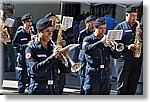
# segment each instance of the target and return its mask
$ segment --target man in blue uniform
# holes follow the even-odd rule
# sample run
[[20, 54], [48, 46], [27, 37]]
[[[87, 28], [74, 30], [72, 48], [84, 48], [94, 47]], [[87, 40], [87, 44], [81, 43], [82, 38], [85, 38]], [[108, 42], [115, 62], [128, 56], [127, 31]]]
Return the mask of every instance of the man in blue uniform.
[[[93, 34], [84, 38], [82, 46], [83, 51], [85, 52], [86, 66], [85, 79], [83, 87], [84, 90], [86, 95], [109, 95], [110, 93], [110, 70], [109, 66], [110, 60], [110, 55], [112, 55], [112, 57], [118, 57], [118, 52], [110, 50], [112, 49], [108, 47], [103, 46], [105, 45], [103, 44], [106, 43], [106, 38], [105, 34], [106, 30], [106, 22], [104, 18], [98, 18], [94, 23], [94, 30], [95, 30]], [[110, 41], [109, 43], [111, 44]]]
[[[138, 81], [140, 76], [141, 68], [142, 58], [136, 58], [134, 57], [135, 47], [136, 47], [134, 42], [135, 38], [135, 34], [139, 32], [136, 32], [136, 28], [137, 24], [136, 25], [137, 13], [137, 9], [134, 7], [131, 6], [127, 8], [125, 14], [125, 21], [122, 22], [118, 24], [115, 28], [117, 30], [123, 30], [123, 34], [122, 39], [120, 42], [124, 44], [125, 46], [124, 50], [121, 53], [120, 57], [118, 61], [120, 62], [120, 66], [118, 68], [118, 75], [119, 73], [118, 82], [118, 91], [117, 91], [119, 95], [134, 95], [137, 88]], [[142, 57], [141, 55], [140, 57]]]
[[25, 92], [27, 82], [28, 84], [27, 77], [27, 67], [25, 61], [25, 50], [28, 45], [29, 41], [31, 41], [31, 35], [34, 34], [35, 34], [35, 33], [31, 31], [32, 20], [32, 16], [30, 14], [26, 14], [21, 18], [23, 25], [22, 29], [21, 29], [17, 31], [15, 36], [13, 40], [13, 45], [15, 49], [17, 54], [16, 69], [16, 74], [18, 81], [18, 94], [24, 94]]
[[[61, 70], [53, 69], [53, 71], [52, 71], [54, 76], [53, 76], [55, 81], [54, 82], [53, 87], [54, 85], [54, 94], [59, 94], [59, 95], [63, 93], [63, 89], [65, 84], [66, 78], [65, 79], [66, 75], [65, 72], [62, 68]], [[59, 29], [59, 28], [56, 28], [56, 23], [57, 24], [61, 22], [56, 22], [56, 14], [52, 12], [50, 12], [44, 17], [48, 19], [53, 19], [54, 20], [55, 28], [53, 32], [52, 39], [54, 42], [58, 43], [57, 40]], [[64, 31], [60, 32], [62, 33], [62, 38], [63, 38], [61, 42], [59, 42], [60, 45], [65, 46], [66, 44], [67, 39], [65, 35], [65, 32]], [[61, 26], [59, 26], [57, 25], [59, 27]]]
[[62, 61], [58, 59], [59, 54], [59, 50], [63, 47], [59, 46], [56, 46], [56, 47], [53, 45], [52, 36], [53, 33], [52, 33], [54, 29], [54, 25], [53, 20], [45, 19], [47, 18], [42, 18], [37, 22], [36, 26], [38, 33], [38, 40], [39, 41], [35, 42], [26, 49], [26, 60], [28, 67], [29, 65], [29, 68], [30, 82], [31, 80], [29, 89], [30, 90], [30, 94], [37, 95], [37, 94], [44, 95], [51, 95], [56, 93], [52, 93], [56, 90], [53, 91], [54, 77], [53, 72], [52, 74], [53, 69], [57, 68], [64, 69], [62, 68], [69, 70], [69, 68], [67, 68], [60, 62]]
[[79, 46], [80, 50], [78, 58], [79, 62], [81, 66], [81, 70], [79, 71], [80, 81], [80, 89], [81, 87], [80, 92], [81, 90], [80, 94], [83, 95], [84, 95], [84, 91], [83, 87], [85, 75], [85, 71], [86, 61], [84, 55], [85, 55], [83, 50], [82, 49], [82, 45], [83, 39], [87, 36], [91, 35], [93, 32], [93, 27], [94, 19], [93, 15], [91, 15], [85, 19], [85, 22], [86, 28], [81, 31], [78, 38], [78, 43], [80, 44], [80, 48]]

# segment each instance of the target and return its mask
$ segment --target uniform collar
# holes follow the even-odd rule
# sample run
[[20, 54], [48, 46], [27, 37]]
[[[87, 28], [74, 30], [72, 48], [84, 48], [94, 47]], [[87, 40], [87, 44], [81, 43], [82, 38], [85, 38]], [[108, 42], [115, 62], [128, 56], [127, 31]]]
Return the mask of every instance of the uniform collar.
[[86, 33], [88, 34], [92, 34], [93, 33], [93, 29], [92, 32], [89, 32], [88, 28], [86, 28]]
[[99, 39], [94, 35], [94, 31], [92, 35], [94, 40], [95, 40]]

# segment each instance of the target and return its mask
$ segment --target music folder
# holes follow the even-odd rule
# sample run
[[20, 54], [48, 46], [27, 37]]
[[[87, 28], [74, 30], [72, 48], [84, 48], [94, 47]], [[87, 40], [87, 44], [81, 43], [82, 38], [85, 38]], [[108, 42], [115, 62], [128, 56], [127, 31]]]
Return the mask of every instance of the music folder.
[[70, 44], [60, 50], [62, 52], [66, 51], [70, 51], [76, 47], [80, 45], [81, 44]]

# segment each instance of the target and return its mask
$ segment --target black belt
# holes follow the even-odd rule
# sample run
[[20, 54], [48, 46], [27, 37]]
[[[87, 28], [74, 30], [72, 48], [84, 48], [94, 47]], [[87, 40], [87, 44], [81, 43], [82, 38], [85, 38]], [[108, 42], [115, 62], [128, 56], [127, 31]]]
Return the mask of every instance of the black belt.
[[46, 85], [53, 85], [53, 80], [35, 80], [34, 82], [39, 84]]
[[99, 65], [89, 64], [90, 67], [98, 69], [104, 69], [105, 66], [103, 64]]

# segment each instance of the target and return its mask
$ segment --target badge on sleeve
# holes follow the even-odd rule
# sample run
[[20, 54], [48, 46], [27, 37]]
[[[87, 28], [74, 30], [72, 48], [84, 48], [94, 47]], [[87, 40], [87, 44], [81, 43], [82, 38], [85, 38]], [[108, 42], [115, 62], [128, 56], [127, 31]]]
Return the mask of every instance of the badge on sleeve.
[[27, 53], [26, 55], [26, 59], [32, 58], [31, 57], [31, 53]]

